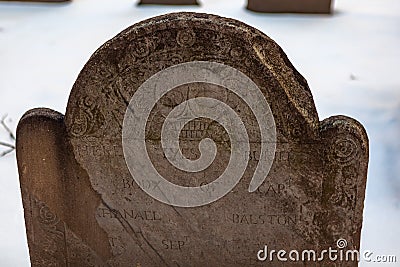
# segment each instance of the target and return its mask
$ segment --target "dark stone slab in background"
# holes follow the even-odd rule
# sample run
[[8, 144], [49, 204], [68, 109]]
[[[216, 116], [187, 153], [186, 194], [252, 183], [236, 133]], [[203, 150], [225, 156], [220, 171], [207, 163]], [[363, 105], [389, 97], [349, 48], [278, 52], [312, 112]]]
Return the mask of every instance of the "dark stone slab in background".
[[153, 4], [156, 5], [198, 5], [198, 2], [195, 0], [140, 0], [139, 5]]
[[273, 13], [306, 13], [327, 14], [332, 12], [331, 7], [333, 0], [248, 0], [247, 9], [258, 12]]

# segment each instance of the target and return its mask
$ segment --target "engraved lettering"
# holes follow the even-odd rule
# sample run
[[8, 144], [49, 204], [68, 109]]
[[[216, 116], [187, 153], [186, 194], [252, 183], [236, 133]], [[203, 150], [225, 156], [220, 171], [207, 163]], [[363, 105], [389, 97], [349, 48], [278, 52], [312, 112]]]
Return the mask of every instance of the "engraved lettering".
[[243, 214], [239, 214], [235, 213], [234, 215], [233, 213], [230, 222], [235, 223], [233, 224], [250, 225], [261, 225], [265, 224], [276, 225], [280, 225], [287, 226], [294, 225], [301, 221], [301, 216], [297, 214]]
[[123, 209], [119, 211], [120, 215], [116, 214], [119, 212], [113, 212], [106, 208], [99, 208], [98, 211], [97, 216], [101, 218], [112, 219], [117, 218], [117, 215], [121, 216], [125, 219], [129, 220], [150, 221], [161, 221], [162, 219], [161, 215], [157, 211], [149, 210], [136, 211]]
[[171, 250], [177, 250], [181, 251], [185, 244], [185, 241], [179, 240], [162, 240], [162, 244], [164, 248], [164, 249]]

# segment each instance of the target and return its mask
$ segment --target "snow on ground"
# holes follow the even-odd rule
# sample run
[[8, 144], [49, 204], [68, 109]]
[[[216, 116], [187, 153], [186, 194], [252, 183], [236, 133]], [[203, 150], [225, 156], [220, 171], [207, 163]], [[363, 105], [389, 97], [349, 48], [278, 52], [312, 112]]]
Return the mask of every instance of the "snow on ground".
[[[7, 114], [12, 120], [7, 122], [14, 131], [18, 121], [24, 112], [33, 107], [48, 107], [64, 113], [71, 88], [79, 72], [90, 56], [100, 45], [134, 23], [153, 16], [176, 11], [190, 11], [212, 13], [241, 20], [261, 30], [274, 39], [286, 52], [294, 65], [308, 79], [321, 120], [334, 114], [343, 114], [356, 118], [365, 126], [370, 138], [370, 163], [362, 235], [362, 248], [371, 250], [378, 254], [396, 254], [400, 263], [400, 143], [397, 139], [400, 135], [400, 77], [398, 65], [400, 58], [400, 0], [336, 0], [334, 15], [299, 15], [255, 14], [244, 9], [245, 0], [203, 0], [200, 7], [137, 6], [132, 0], [76, 0], [68, 4], [0, 3], [0, 115]], [[29, 261], [15, 156], [13, 152], [0, 160], [0, 266], [29, 266]], [[11, 141], [4, 130], [0, 128], [0, 141]], [[374, 264], [363, 262], [359, 266], [387, 266], [384, 264]]]

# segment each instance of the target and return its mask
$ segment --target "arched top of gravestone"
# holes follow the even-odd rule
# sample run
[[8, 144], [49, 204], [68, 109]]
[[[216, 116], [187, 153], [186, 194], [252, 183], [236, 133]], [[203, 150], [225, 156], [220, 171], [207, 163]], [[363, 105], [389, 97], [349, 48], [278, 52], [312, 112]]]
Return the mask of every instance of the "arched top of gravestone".
[[[102, 137], [120, 135], [120, 131], [116, 132], [112, 129], [121, 129], [124, 114], [131, 98], [142, 83], [161, 70], [182, 63], [196, 61], [204, 61], [221, 63], [239, 70], [248, 76], [260, 89], [270, 105], [277, 124], [278, 138], [282, 137], [287, 139], [292, 137], [290, 132], [284, 133], [285, 125], [290, 124], [290, 128], [300, 128], [303, 134], [318, 133], [317, 129], [319, 121], [310, 90], [305, 79], [294, 68], [281, 48], [270, 38], [258, 30], [239, 21], [208, 14], [190, 13], [173, 13], [152, 18], [131, 26], [103, 45], [94, 53], [81, 72], [73, 87], [69, 100], [66, 113], [66, 123], [69, 136], [73, 138], [88, 136]], [[290, 117], [283, 113], [291, 113]], [[284, 110], [286, 105], [290, 110]]]

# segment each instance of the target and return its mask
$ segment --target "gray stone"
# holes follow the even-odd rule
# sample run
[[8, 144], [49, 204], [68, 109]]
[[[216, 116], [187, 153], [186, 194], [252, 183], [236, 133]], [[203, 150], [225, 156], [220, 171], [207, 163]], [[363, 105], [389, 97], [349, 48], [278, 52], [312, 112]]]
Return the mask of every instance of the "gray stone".
[[[307, 82], [294, 68], [280, 47], [263, 33], [241, 22], [212, 15], [191, 13], [174, 13], [153, 18], [133, 25], [100, 47], [92, 56], [79, 75], [72, 89], [65, 115], [46, 109], [35, 109], [27, 112], [19, 123], [17, 133], [17, 155], [29, 248], [32, 266], [205, 266], [322, 266], [357, 266], [356, 262], [330, 262], [326, 257], [323, 262], [279, 262], [275, 256], [274, 261], [258, 261], [257, 254], [267, 245], [269, 250], [295, 250], [312, 249], [318, 252], [328, 248], [359, 249], [368, 160], [368, 139], [362, 125], [350, 117], [336, 116], [320, 121]], [[173, 158], [180, 153], [181, 149], [182, 159]]]

